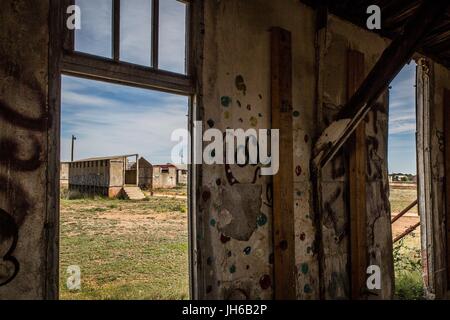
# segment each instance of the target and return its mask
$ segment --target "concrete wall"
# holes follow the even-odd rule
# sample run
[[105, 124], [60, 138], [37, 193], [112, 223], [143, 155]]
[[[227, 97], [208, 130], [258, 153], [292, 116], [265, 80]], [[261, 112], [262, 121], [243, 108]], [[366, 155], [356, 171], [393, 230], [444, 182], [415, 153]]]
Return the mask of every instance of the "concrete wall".
[[[69, 186], [70, 190], [76, 190], [79, 192], [94, 195], [101, 195], [113, 198], [119, 195], [125, 182], [124, 171], [124, 159], [118, 158], [120, 159], [99, 160], [91, 161], [79, 161], [71, 164], [69, 170]], [[134, 182], [136, 179], [136, 173], [134, 170]]]
[[[46, 264], [48, 240], [47, 236], [54, 226], [47, 218], [47, 171], [48, 159], [47, 130], [50, 130], [52, 115], [47, 114], [48, 102], [47, 96], [48, 86], [49, 0], [3, 0], [1, 4], [0, 17], [0, 233], [0, 299], [38, 299], [46, 297], [52, 288], [46, 287], [49, 271]], [[55, 180], [55, 189], [58, 185], [58, 175]]]
[[[270, 26], [280, 26], [292, 32], [293, 60], [293, 71], [294, 143], [300, 147], [295, 153], [294, 167], [292, 171], [295, 176], [295, 200], [296, 234], [300, 247], [296, 247], [296, 263], [302, 288], [298, 292], [298, 298], [314, 298], [316, 294], [312, 289], [317, 278], [317, 269], [310, 261], [314, 259], [312, 250], [314, 236], [311, 219], [306, 218], [310, 212], [309, 169], [309, 156], [315, 111], [314, 97], [315, 87], [314, 15], [312, 10], [294, 0], [278, 1], [259, 0], [253, 1], [230, 0], [226, 1], [206, 1], [202, 94], [202, 109], [203, 127], [224, 130], [228, 127], [264, 129], [270, 128], [271, 121], [270, 102]], [[257, 167], [249, 165], [244, 167], [219, 165], [211, 166], [203, 165], [201, 173], [202, 177], [201, 186], [198, 191], [197, 244], [197, 264], [200, 284], [199, 293], [200, 298], [219, 299], [247, 298], [254, 299], [269, 299], [273, 297], [272, 198], [272, 177], [259, 177]]]
[[109, 173], [110, 177], [109, 182], [109, 187], [121, 187], [125, 184], [124, 169], [124, 160], [122, 159], [114, 159], [109, 161]]

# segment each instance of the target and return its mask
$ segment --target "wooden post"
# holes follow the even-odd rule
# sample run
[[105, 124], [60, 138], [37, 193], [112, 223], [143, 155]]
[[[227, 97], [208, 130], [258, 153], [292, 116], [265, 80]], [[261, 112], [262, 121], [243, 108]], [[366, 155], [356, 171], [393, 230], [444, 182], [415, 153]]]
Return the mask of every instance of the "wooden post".
[[[366, 254], [367, 250], [366, 237], [367, 235], [366, 220], [366, 142], [365, 123], [361, 122], [356, 129], [349, 141], [348, 147], [349, 151], [349, 188], [350, 226], [350, 237], [351, 251], [350, 255], [351, 265], [351, 295], [352, 299], [360, 299], [362, 296], [362, 291], [365, 285], [367, 262]], [[347, 94], [349, 99], [354, 94], [364, 79], [364, 54], [358, 51], [353, 50], [349, 50], [347, 54]]]
[[446, 252], [447, 260], [447, 291], [450, 287], [450, 89], [444, 89], [444, 109], [444, 126], [445, 148], [445, 189], [446, 211], [446, 224], [447, 248]]
[[159, 67], [159, 0], [152, 0], [152, 31], [151, 38], [152, 46], [151, 51], [152, 49], [151, 60], [151, 65], [154, 69], [158, 69]]
[[139, 168], [140, 170], [139, 165], [139, 156], [140, 155], [136, 154], [136, 186], [140, 187], [139, 186]]
[[293, 180], [293, 135], [292, 112], [292, 64], [291, 35], [289, 31], [274, 26], [271, 30], [271, 87], [272, 129], [279, 129], [279, 148], [281, 164], [277, 174], [273, 178], [273, 228], [274, 250], [274, 299], [296, 299], [295, 282], [294, 219]]
[[75, 4], [75, 0], [62, 0], [61, 3], [61, 7], [59, 8], [60, 12], [58, 12], [58, 18], [62, 18], [61, 22], [63, 26], [62, 30], [61, 30], [63, 38], [63, 49], [67, 51], [72, 52], [75, 50], [75, 30], [69, 30], [66, 25], [67, 21], [67, 17], [66, 12], [67, 14], [67, 8]]
[[112, 28], [113, 40], [113, 51], [112, 55], [115, 62], [120, 60], [120, 11], [120, 0], [114, 0], [113, 3], [113, 24]]

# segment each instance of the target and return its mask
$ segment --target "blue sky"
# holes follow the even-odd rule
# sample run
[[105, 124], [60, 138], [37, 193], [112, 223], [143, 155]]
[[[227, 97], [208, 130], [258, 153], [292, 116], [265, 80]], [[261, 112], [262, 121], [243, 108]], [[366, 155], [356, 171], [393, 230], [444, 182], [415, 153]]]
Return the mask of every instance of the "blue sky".
[[[73, 133], [77, 138], [75, 145], [75, 160], [90, 157], [138, 153], [153, 163], [166, 163], [171, 161], [171, 150], [178, 143], [170, 140], [172, 131], [181, 128], [187, 128], [188, 97], [88, 80], [63, 75], [62, 83], [61, 156], [62, 161], [70, 161], [71, 137]], [[150, 66], [151, 0], [134, 0], [122, 1], [121, 16], [121, 56], [124, 61]], [[111, 58], [111, 0], [76, 0], [81, 9], [81, 30], [77, 31], [75, 37], [76, 50]], [[185, 18], [184, 5], [176, 0], [163, 0], [160, 7], [160, 35], [165, 38], [160, 41], [160, 68], [184, 74], [185, 40]]]
[[391, 83], [389, 111], [389, 132], [388, 151], [389, 161], [388, 165], [390, 173], [405, 173], [416, 174], [416, 149], [415, 136], [416, 128], [415, 83], [415, 74], [416, 64], [412, 62], [405, 66], [395, 79]]
[[170, 140], [172, 131], [181, 128], [187, 128], [188, 101], [187, 97], [162, 93], [154, 91], [64, 76], [62, 83], [62, 132], [61, 157], [64, 162], [70, 159], [71, 134], [77, 137], [75, 144], [75, 160], [90, 157], [138, 153], [153, 163], [166, 163], [171, 161], [171, 150], [177, 143]]

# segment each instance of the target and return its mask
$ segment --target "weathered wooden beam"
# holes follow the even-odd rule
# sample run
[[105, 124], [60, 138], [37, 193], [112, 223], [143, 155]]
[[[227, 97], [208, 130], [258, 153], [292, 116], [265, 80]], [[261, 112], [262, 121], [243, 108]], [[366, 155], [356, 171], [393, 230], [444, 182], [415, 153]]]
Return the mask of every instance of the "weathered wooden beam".
[[[366, 127], [364, 122], [361, 122], [351, 137], [348, 145], [349, 157], [349, 181], [350, 237], [350, 241], [351, 251], [350, 255], [351, 267], [351, 293], [352, 299], [358, 299], [362, 298], [362, 294], [365, 283], [367, 264], [367, 230], [366, 223], [367, 219], [366, 214], [366, 165], [367, 161], [366, 150]], [[348, 67], [347, 70], [347, 94], [349, 98], [354, 94], [364, 78], [365, 73], [364, 68], [364, 54], [355, 50], [349, 50], [347, 54]]]
[[373, 104], [385, 90], [389, 84], [400, 71], [420, 46], [427, 33], [436, 23], [437, 18], [444, 13], [448, 5], [446, 2], [435, 2], [425, 1], [406, 25], [402, 34], [397, 37], [385, 50], [378, 61], [359, 88], [346, 105], [341, 110], [336, 119], [322, 134], [315, 146], [313, 154], [314, 158], [313, 163], [316, 168], [321, 168], [331, 160], [357, 127], [360, 122], [370, 110]]
[[447, 288], [450, 288], [450, 89], [444, 89], [444, 106], [443, 110], [444, 124], [445, 154], [445, 190], [446, 226], [447, 244], [446, 242], [447, 272]]
[[125, 85], [158, 90], [178, 94], [189, 95], [195, 92], [192, 79], [188, 76], [137, 65], [131, 64], [124, 62], [117, 62], [113, 60], [105, 58], [101, 58], [83, 53], [74, 52], [65, 54], [62, 63], [62, 71], [64, 74]]
[[47, 150], [46, 191], [47, 195], [46, 199], [41, 199], [46, 202], [45, 225], [44, 233], [45, 239], [45, 262], [41, 271], [45, 273], [45, 280], [43, 290], [45, 299], [56, 300], [59, 296], [59, 287], [58, 283], [59, 273], [59, 232], [60, 228], [59, 217], [60, 193], [60, 125], [61, 103], [61, 82], [60, 65], [65, 32], [67, 30], [63, 13], [67, 11], [67, 1], [63, 2], [56, 0], [50, 0], [49, 7], [49, 40], [48, 49], [49, 55], [48, 59], [49, 63], [48, 68], [48, 114], [52, 116], [47, 119]]
[[292, 119], [292, 61], [291, 32], [274, 26], [271, 30], [271, 94], [272, 128], [279, 129], [279, 147], [280, 157], [284, 161], [278, 172], [273, 178], [273, 223], [274, 255], [274, 294], [276, 300], [296, 299], [296, 290], [294, 238], [294, 210], [293, 187], [293, 137], [292, 132], [293, 128]]

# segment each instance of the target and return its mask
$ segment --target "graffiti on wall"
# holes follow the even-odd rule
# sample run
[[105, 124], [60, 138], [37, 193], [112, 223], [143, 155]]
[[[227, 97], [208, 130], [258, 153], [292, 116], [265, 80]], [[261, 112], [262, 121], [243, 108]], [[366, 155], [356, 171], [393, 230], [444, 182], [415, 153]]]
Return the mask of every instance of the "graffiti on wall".
[[[19, 172], [32, 172], [41, 167], [42, 146], [36, 134], [44, 132], [48, 119], [46, 108], [46, 95], [37, 78], [30, 72], [14, 62], [14, 59], [8, 56], [0, 55], [0, 68], [1, 78], [7, 80], [2, 83], [1, 91], [7, 93], [6, 86], [14, 86], [14, 90], [7, 90], [21, 92], [20, 96], [23, 101], [35, 101], [39, 103], [40, 113], [38, 117], [30, 117], [11, 105], [7, 98], [0, 96], [0, 120], [9, 127], [25, 130], [27, 136], [20, 139], [7, 137], [2, 134], [0, 138], [0, 201], [0, 248], [0, 286], [4, 286], [14, 280], [20, 269], [20, 263], [14, 255], [19, 239], [19, 231], [27, 215], [32, 211], [32, 203], [27, 192], [13, 174]], [[21, 148], [27, 148], [29, 155], [24, 157]], [[23, 141], [27, 141], [25, 147]]]

